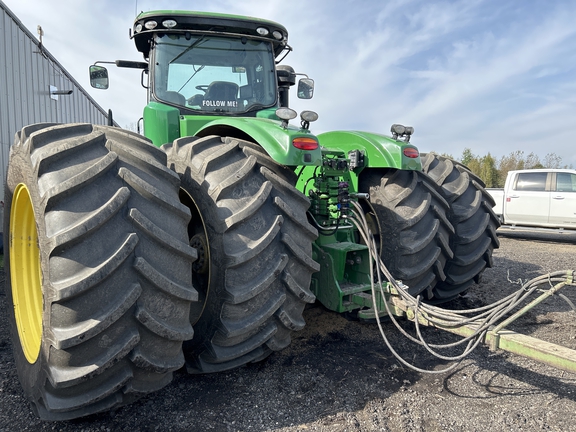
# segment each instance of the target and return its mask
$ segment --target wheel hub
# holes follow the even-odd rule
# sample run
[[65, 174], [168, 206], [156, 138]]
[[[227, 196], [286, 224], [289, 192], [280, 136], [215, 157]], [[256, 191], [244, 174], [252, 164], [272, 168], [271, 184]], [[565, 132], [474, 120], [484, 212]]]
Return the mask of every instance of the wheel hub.
[[195, 234], [190, 241], [190, 246], [194, 247], [197, 251], [198, 256], [196, 261], [192, 264], [192, 268], [193, 272], [201, 274], [207, 274], [209, 269], [209, 260], [207, 254], [208, 248], [206, 238], [204, 234]]

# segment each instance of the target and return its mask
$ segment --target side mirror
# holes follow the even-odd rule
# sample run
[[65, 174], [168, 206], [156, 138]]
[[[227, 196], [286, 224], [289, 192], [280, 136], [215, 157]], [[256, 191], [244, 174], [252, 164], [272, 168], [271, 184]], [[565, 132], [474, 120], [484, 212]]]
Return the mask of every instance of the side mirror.
[[303, 99], [310, 99], [313, 97], [314, 89], [314, 80], [309, 78], [303, 78], [299, 80], [298, 85], [297, 94], [298, 98]]
[[93, 88], [100, 89], [108, 89], [109, 85], [108, 71], [105, 67], [96, 65], [91, 65], [89, 68], [90, 79], [90, 83]]

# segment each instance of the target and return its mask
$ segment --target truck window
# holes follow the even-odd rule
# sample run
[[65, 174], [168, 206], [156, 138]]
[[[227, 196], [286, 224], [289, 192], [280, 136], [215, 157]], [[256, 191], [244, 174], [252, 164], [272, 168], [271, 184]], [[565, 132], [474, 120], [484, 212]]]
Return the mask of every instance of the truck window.
[[568, 173], [557, 173], [556, 191], [561, 192], [576, 192], [576, 175]]
[[524, 191], [546, 191], [546, 186], [547, 172], [535, 172], [533, 173], [519, 173], [516, 184], [515, 190]]

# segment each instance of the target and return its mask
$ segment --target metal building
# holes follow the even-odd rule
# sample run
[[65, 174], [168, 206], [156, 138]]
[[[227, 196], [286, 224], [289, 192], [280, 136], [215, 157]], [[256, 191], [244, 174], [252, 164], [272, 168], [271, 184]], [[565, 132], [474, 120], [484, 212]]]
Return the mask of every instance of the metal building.
[[107, 124], [107, 114], [42, 45], [36, 38], [8, 8], [4, 3], [0, 0], [0, 201], [0, 213], [3, 207], [4, 187], [9, 151], [16, 132], [26, 125], [43, 122], [60, 123], [68, 123], [85, 122], [95, 124]]

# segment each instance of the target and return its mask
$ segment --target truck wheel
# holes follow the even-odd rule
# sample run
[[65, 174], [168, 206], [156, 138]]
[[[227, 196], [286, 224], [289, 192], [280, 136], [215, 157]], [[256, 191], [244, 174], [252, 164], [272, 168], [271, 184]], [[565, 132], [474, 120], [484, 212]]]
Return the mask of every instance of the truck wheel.
[[496, 231], [500, 224], [499, 218], [495, 214], [492, 209], [495, 204], [493, 199], [487, 192], [481, 179], [475, 175], [464, 165], [448, 158], [433, 153], [421, 154], [423, 171], [435, 181], [441, 188], [441, 193], [451, 206], [448, 216], [455, 229], [455, 233], [452, 237], [450, 243], [455, 256], [447, 261], [445, 269], [446, 280], [437, 287], [439, 299], [450, 299], [470, 288], [474, 282], [478, 283], [482, 274], [486, 267], [492, 267], [492, 250], [499, 247], [499, 242]]
[[192, 219], [189, 228], [189, 240], [199, 248], [200, 263], [193, 268], [193, 281], [200, 294], [201, 307], [192, 309], [190, 319], [195, 329], [194, 339], [184, 344], [188, 372], [193, 373], [206, 373], [227, 370], [251, 362], [258, 361], [290, 344], [292, 331], [302, 329], [305, 324], [302, 314], [305, 305], [316, 299], [309, 289], [312, 272], [319, 271], [319, 266], [312, 258], [312, 244], [318, 233], [307, 221], [308, 199], [283, 178], [283, 169], [248, 142], [233, 138], [209, 137], [183, 137], [162, 147], [168, 155], [169, 167], [181, 176], [181, 201], [191, 209]]
[[47, 420], [66, 420], [104, 411], [130, 402], [143, 395], [159, 389], [171, 381], [172, 372], [184, 364], [182, 341], [192, 338], [193, 332], [188, 317], [191, 303], [198, 297], [191, 285], [191, 264], [197, 253], [184, 241], [190, 213], [178, 200], [179, 178], [166, 167], [164, 153], [137, 135], [114, 128], [87, 124], [59, 125], [38, 124], [26, 127], [19, 132], [11, 149], [5, 193], [7, 212], [4, 225], [5, 241], [6, 293], [16, 367], [25, 394], [40, 417]]
[[436, 286], [445, 279], [444, 270], [445, 262], [453, 256], [448, 240], [454, 229], [447, 218], [448, 204], [440, 195], [435, 184], [423, 174], [417, 171], [368, 169], [363, 172], [359, 181], [359, 190], [369, 193], [371, 206], [368, 210], [368, 215], [373, 217], [373, 230], [378, 240], [382, 259], [394, 277], [409, 287], [409, 292], [413, 295], [422, 294], [424, 299], [431, 300], [437, 295]]

